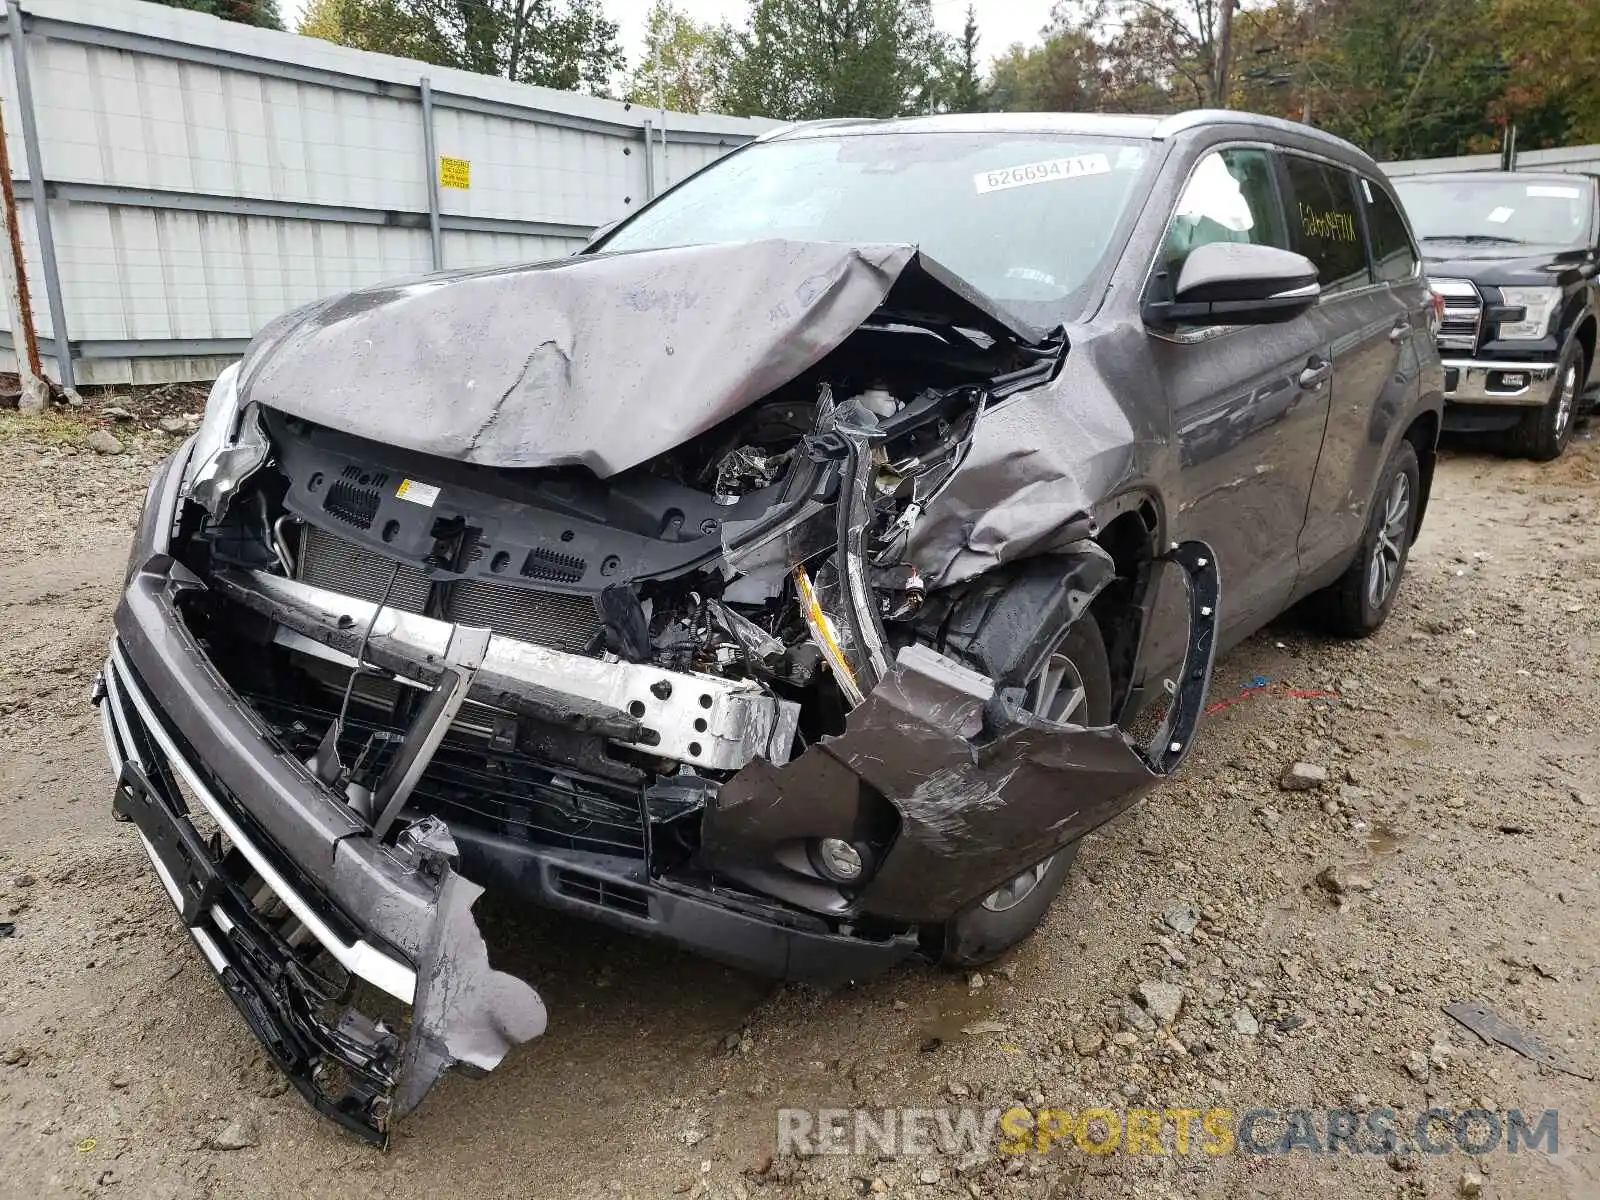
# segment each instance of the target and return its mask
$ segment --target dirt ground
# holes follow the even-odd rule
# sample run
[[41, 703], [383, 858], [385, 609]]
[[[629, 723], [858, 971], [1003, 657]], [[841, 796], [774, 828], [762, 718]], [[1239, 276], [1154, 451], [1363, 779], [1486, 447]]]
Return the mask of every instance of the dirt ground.
[[[498, 963], [534, 981], [550, 1007], [551, 1029], [482, 1082], [449, 1077], [379, 1153], [317, 1118], [271, 1069], [180, 927], [129, 828], [110, 819], [108, 770], [88, 690], [104, 653], [128, 538], [150, 466], [177, 441], [149, 420], [104, 418], [101, 401], [37, 424], [0, 412], [0, 919], [0, 1087], [0, 1195], [501, 1195], [586, 1198], [690, 1196], [1309, 1197], [1600, 1196], [1600, 1086], [1481, 1042], [1440, 1012], [1450, 1002], [1480, 1000], [1591, 1075], [1600, 1071], [1600, 536], [1600, 443], [1590, 426], [1559, 463], [1538, 467], [1455, 446], [1441, 462], [1430, 515], [1390, 623], [1368, 643], [1330, 643], [1290, 618], [1220, 661], [1211, 697], [1240, 700], [1213, 715], [1182, 777], [1088, 841], [1074, 876], [1037, 935], [979, 980], [915, 965], [838, 991], [776, 985], [590, 926], [496, 908], [483, 921]], [[772, 1157], [779, 1107], [1011, 1105], [1396, 1109], [1406, 1122], [1426, 1108], [1559, 1111], [1558, 1152], [1256, 1156], [1086, 1154], [1070, 1145], [1042, 1155]], [[1159, 1028], [1130, 999], [1143, 980], [1179, 985], [1182, 1007], [1171, 1030]], [[1296, 760], [1327, 768], [1321, 790], [1284, 792], [1279, 777]], [[110, 426], [126, 451], [102, 456], [82, 448], [93, 426]], [[1338, 899], [1316, 877], [1335, 864], [1348, 891]]]

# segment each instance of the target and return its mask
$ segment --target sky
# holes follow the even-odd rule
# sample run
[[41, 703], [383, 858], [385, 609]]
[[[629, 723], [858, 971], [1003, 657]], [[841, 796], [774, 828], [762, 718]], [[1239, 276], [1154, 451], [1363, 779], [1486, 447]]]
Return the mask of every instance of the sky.
[[[973, 0], [980, 30], [980, 58], [986, 63], [1004, 52], [1013, 42], [1033, 43], [1049, 19], [1054, 0]], [[620, 40], [632, 66], [641, 58], [644, 40], [646, 14], [653, 0], [603, 0], [607, 13], [619, 25]], [[742, 24], [748, 9], [748, 0], [675, 0], [679, 8], [701, 22]], [[969, 0], [931, 0], [938, 26], [955, 37], [961, 35]], [[279, 0], [286, 28], [293, 29], [306, 0]]]

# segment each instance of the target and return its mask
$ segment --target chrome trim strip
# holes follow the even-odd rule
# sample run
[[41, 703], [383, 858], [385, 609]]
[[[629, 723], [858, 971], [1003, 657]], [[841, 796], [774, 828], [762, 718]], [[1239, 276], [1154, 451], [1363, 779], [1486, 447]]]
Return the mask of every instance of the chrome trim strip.
[[[1442, 364], [1446, 369], [1458, 372], [1456, 387], [1445, 392], [1446, 400], [1452, 402], [1534, 408], [1541, 407], [1548, 403], [1556, 387], [1556, 364], [1464, 359], [1443, 359]], [[1499, 372], [1514, 372], [1528, 375], [1528, 385], [1514, 391], [1490, 390], [1488, 384], [1490, 375]]]
[[[113, 644], [111, 657], [112, 673], [123, 676], [119, 680], [152, 739], [218, 825], [270, 889], [342, 966], [408, 1005], [415, 1002], [416, 972], [408, 966], [362, 940], [347, 945], [326, 925], [306, 901], [286, 882], [268, 858], [258, 849], [177, 748], [135, 682], [120, 645]], [[201, 939], [204, 931], [190, 928], [197, 940]]]
[[217, 974], [223, 974], [228, 965], [225, 957], [207, 930], [199, 927], [190, 927], [189, 932], [208, 960]]
[[[123, 749], [123, 759], [132, 762], [143, 771], [146, 766], [138, 752], [137, 743], [133, 740], [125, 711], [120, 684], [109, 658], [104, 673], [106, 691], [105, 704], [110, 706], [112, 719], [115, 724]], [[116, 767], [120, 774], [121, 766], [120, 761]]]

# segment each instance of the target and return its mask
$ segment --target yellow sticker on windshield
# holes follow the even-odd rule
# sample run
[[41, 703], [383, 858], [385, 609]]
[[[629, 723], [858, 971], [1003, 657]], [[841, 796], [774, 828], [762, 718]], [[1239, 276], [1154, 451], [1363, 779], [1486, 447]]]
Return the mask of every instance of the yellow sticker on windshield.
[[1108, 156], [1102, 152], [1014, 166], [979, 173], [973, 177], [976, 189], [979, 194], [1086, 176], [1110, 173], [1111, 164]]

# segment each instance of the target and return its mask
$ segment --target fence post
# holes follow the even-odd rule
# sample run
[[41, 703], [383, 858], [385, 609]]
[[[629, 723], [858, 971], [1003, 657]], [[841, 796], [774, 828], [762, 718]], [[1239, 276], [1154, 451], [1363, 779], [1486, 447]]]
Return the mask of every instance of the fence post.
[[642, 129], [645, 152], [644, 158], [646, 178], [646, 201], [654, 199], [657, 193], [653, 123], [648, 119], [644, 119]]
[[51, 323], [59, 381], [64, 390], [74, 391], [75, 381], [60, 279], [50, 221], [47, 183], [44, 171], [29, 74], [23, 12], [19, 0], [6, 0], [8, 32], [10, 38], [32, 202]]
[[420, 82], [420, 89], [428, 197], [432, 266], [435, 271], [442, 270], [444, 265], [441, 225], [441, 205], [439, 171], [435, 137], [434, 113], [430, 77], [423, 76]]

